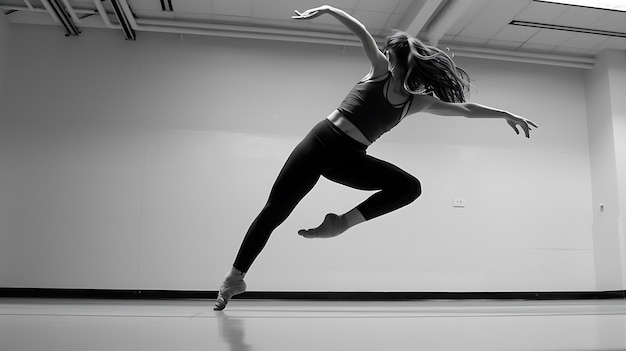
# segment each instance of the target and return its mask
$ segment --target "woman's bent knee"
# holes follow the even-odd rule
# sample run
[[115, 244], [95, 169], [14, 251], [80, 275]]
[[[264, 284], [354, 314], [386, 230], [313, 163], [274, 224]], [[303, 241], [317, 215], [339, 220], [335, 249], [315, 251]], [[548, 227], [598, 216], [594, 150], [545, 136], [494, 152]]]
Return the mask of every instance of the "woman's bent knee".
[[407, 183], [405, 187], [406, 194], [407, 198], [409, 201], [409, 203], [414, 201], [415, 200], [421, 195], [422, 191], [421, 185], [420, 181], [416, 178], [412, 176], [411, 175], [408, 179], [407, 177]]

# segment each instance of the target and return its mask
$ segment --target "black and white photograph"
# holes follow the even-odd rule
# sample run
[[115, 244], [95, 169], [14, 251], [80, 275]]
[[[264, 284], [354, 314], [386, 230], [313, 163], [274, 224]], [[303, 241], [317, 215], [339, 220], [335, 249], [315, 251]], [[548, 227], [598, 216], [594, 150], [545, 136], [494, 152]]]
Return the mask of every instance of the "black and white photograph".
[[0, 0], [0, 351], [182, 350], [225, 351], [325, 350], [524, 351], [626, 351], [626, 0], [191, 0]]

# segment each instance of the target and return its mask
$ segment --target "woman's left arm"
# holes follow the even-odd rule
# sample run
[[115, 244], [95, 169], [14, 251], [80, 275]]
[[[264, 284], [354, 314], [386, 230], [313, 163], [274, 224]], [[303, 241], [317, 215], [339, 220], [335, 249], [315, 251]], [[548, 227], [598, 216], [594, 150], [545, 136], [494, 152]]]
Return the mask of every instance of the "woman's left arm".
[[520, 133], [517, 126], [521, 127], [526, 137], [529, 138], [531, 127], [538, 128], [538, 126], [532, 121], [503, 110], [471, 102], [461, 103], [452, 103], [443, 101], [428, 95], [415, 95], [408, 114], [420, 112], [426, 112], [443, 116], [463, 116], [469, 118], [504, 118], [514, 131], [518, 134]]
[[296, 20], [307, 20], [315, 18], [323, 14], [328, 14], [334, 17], [347, 28], [356, 35], [360, 42], [366, 56], [371, 63], [373, 76], [378, 76], [387, 72], [388, 66], [388, 62], [386, 56], [380, 51], [374, 38], [364, 25], [358, 20], [341, 9], [326, 5], [306, 10], [302, 12], [296, 11], [296, 15], [291, 17]]

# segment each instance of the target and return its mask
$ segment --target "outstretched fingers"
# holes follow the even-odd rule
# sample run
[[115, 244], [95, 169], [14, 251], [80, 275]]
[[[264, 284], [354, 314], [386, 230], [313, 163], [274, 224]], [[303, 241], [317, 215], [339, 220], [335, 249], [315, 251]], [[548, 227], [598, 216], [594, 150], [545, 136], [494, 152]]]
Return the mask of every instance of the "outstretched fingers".
[[525, 135], [528, 139], [530, 136], [530, 130], [532, 130], [531, 126], [535, 128], [538, 128], [538, 126], [533, 122], [529, 120], [525, 119], [523, 119], [521, 123], [521, 125], [525, 133]]
[[516, 122], [515, 124], [514, 122], [509, 120], [508, 122], [507, 120], [507, 122], [512, 129], [519, 135], [519, 130], [517, 128]]
[[294, 10], [294, 11], [296, 15], [292, 16], [292, 19], [298, 19], [296, 20], [305, 19], [311, 19], [318, 16], [320, 14], [318, 9], [310, 9], [303, 12], [299, 12], [298, 10]]
[[519, 120], [509, 120], [507, 121], [508, 123], [515, 132], [519, 135], [520, 133], [517, 127], [520, 126], [524, 132], [526, 138], [530, 138], [530, 134], [531, 126], [535, 128], [539, 127], [533, 122], [532, 121], [521, 118], [517, 119]]

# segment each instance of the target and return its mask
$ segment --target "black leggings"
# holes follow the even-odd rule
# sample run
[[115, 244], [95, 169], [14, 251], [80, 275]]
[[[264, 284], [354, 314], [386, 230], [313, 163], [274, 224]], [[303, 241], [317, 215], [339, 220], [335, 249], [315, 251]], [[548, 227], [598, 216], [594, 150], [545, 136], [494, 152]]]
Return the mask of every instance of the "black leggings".
[[421, 184], [416, 178], [390, 163], [377, 159], [366, 154], [366, 146], [349, 137], [326, 119], [314, 127], [292, 152], [279, 174], [271, 190], [268, 201], [247, 232], [233, 266], [243, 272], [247, 272], [253, 262], [266, 244], [272, 232], [286, 219], [301, 200], [313, 187], [321, 175], [332, 181], [361, 190], [380, 190], [356, 207], [366, 220], [388, 213], [412, 202], [421, 194]]

